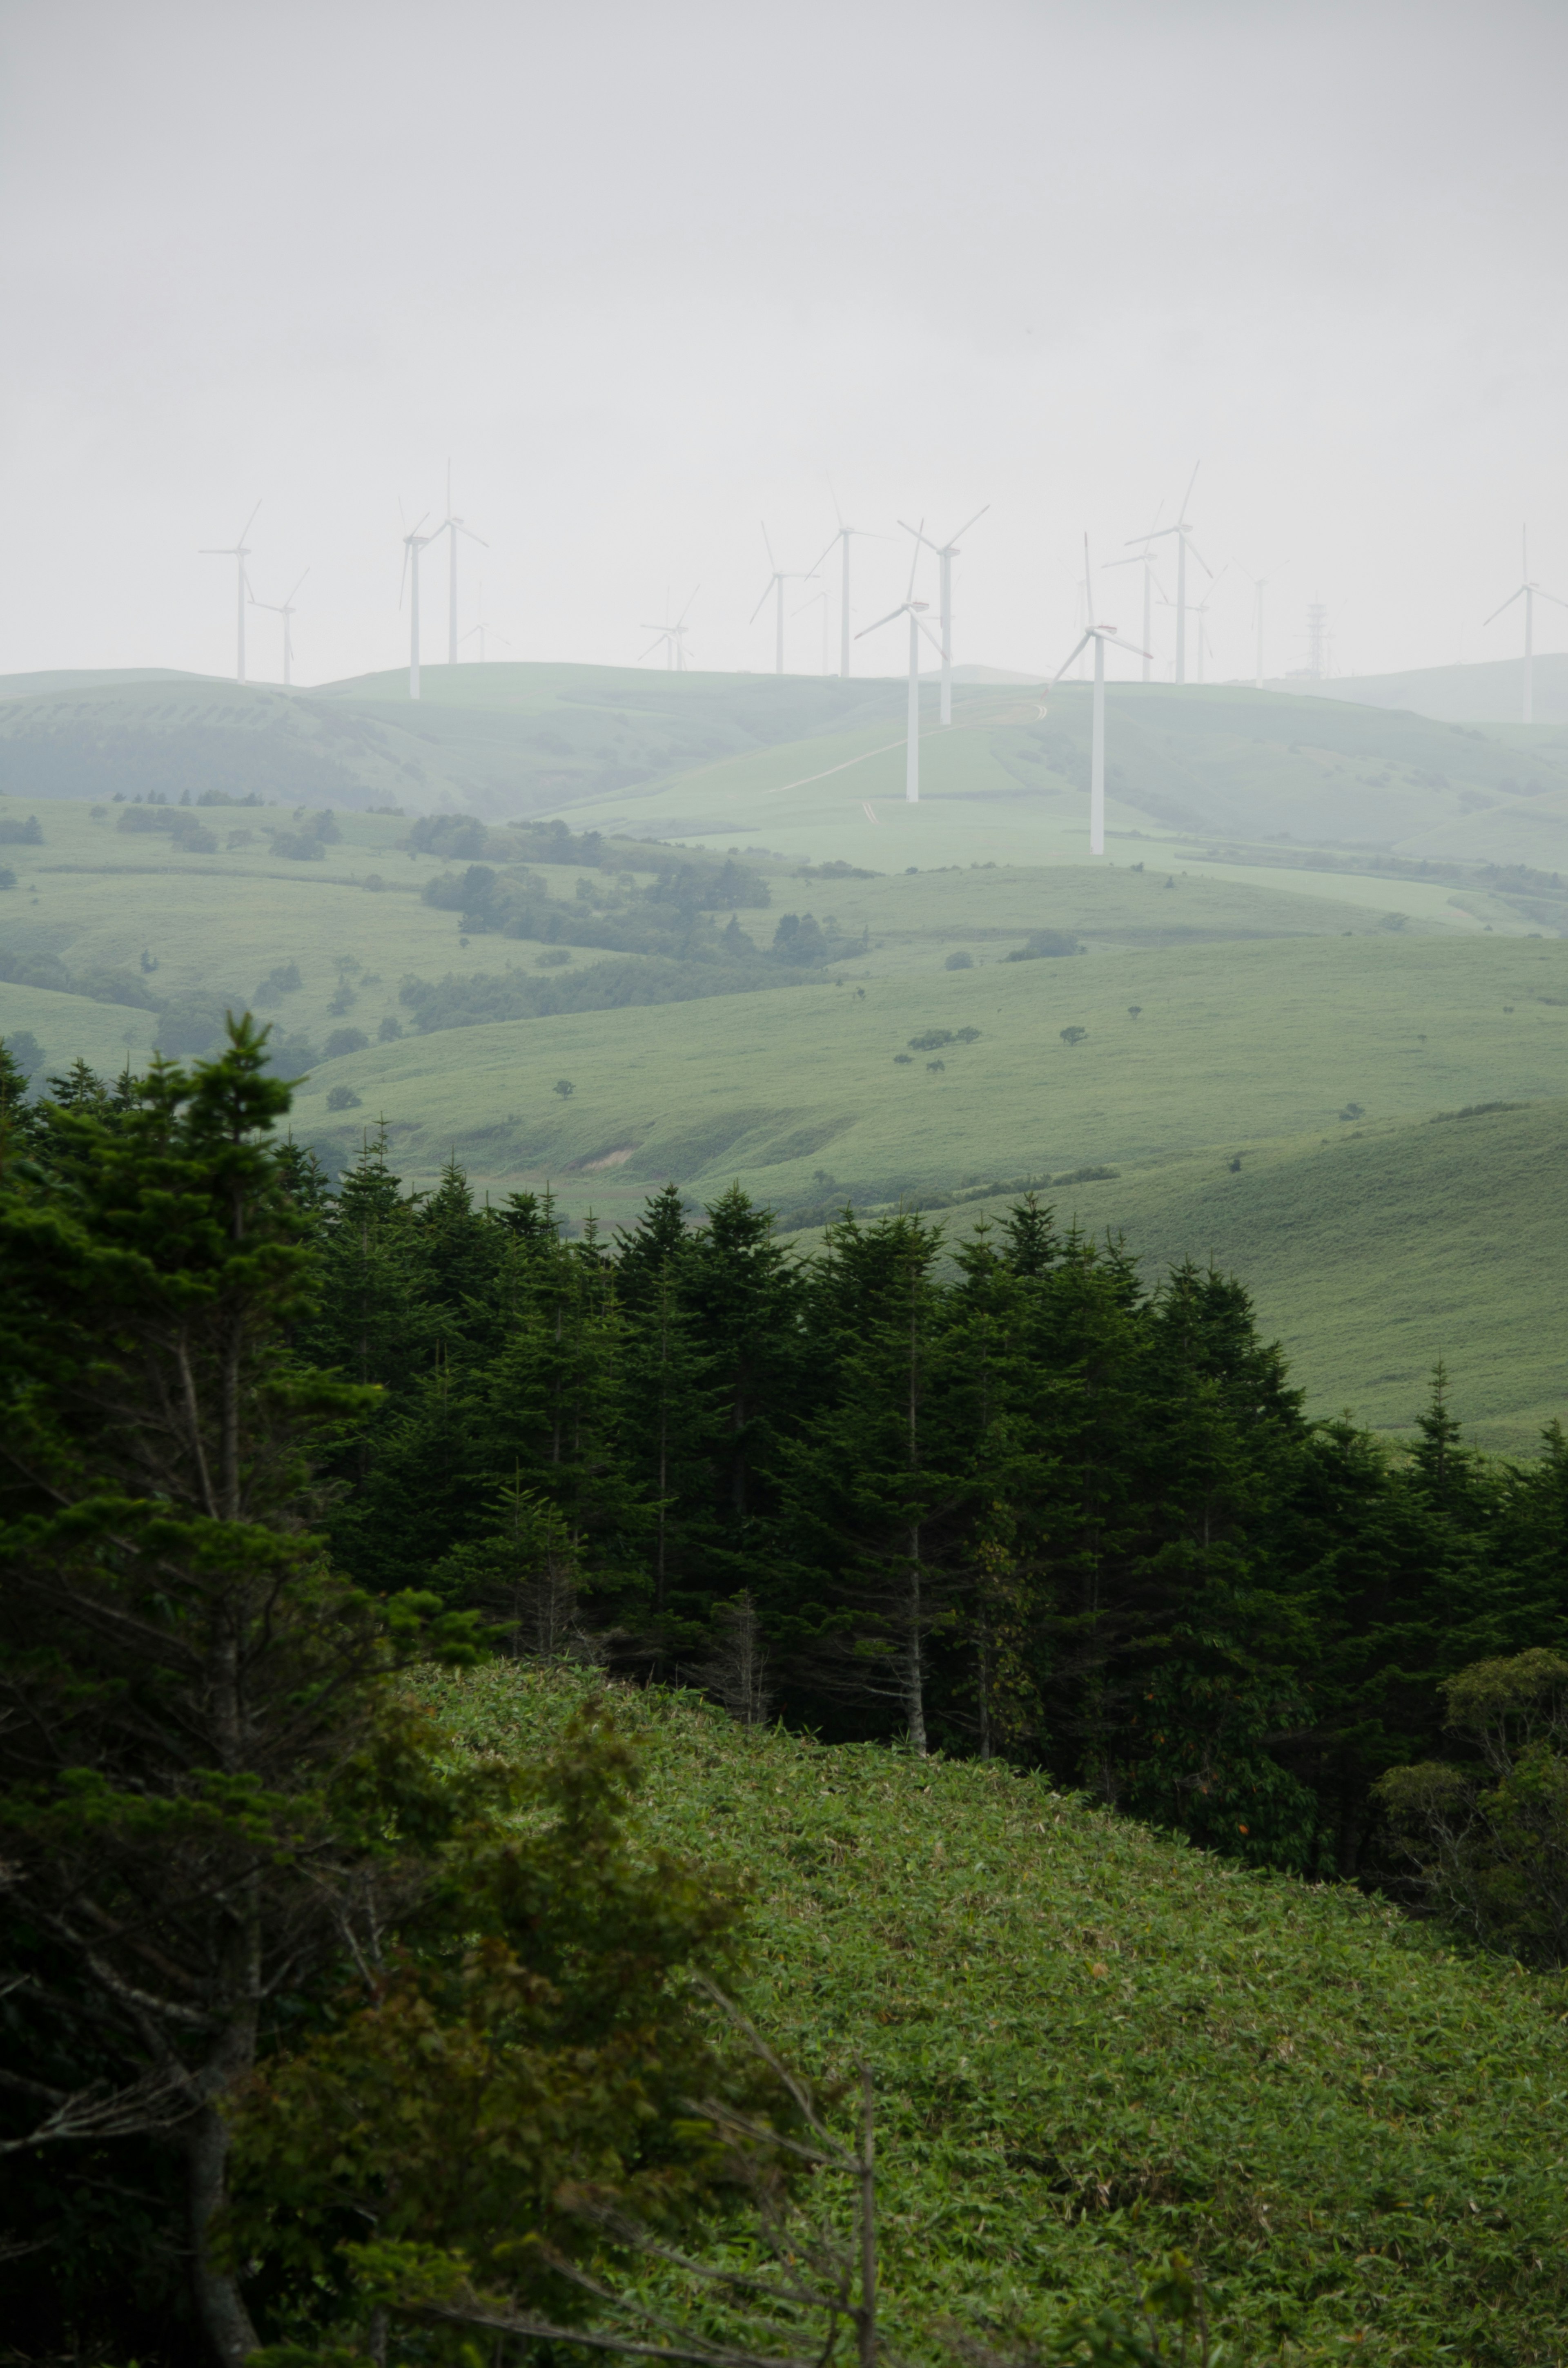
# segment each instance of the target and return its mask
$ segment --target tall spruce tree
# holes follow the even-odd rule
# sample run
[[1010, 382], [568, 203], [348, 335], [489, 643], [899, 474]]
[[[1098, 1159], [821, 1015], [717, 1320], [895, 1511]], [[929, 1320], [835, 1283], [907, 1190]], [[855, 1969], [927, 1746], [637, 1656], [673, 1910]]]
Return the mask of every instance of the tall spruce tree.
[[[298, 1364], [290, 1336], [309, 1312], [312, 1255], [271, 1135], [289, 1094], [267, 1072], [262, 1036], [244, 1021], [222, 1058], [188, 1071], [165, 1065], [119, 1097], [73, 1091], [52, 1111], [42, 1156], [6, 1158], [0, 1180], [0, 1851], [6, 1898], [2, 1977], [9, 2013], [0, 2048], [0, 2157], [158, 2138], [182, 2161], [194, 2305], [215, 2357], [238, 2364], [256, 2341], [235, 2276], [212, 2243], [226, 2189], [226, 2100], [255, 2062], [270, 2018], [340, 1952], [384, 1884], [404, 1875], [415, 1836], [441, 1819], [441, 1789], [415, 1731], [382, 1700], [378, 1680], [436, 1605], [426, 1597], [386, 1611], [329, 1571], [315, 1535], [311, 1451], [363, 1407], [362, 1393]], [[437, 1632], [452, 1652], [470, 1649], [460, 1620]]]

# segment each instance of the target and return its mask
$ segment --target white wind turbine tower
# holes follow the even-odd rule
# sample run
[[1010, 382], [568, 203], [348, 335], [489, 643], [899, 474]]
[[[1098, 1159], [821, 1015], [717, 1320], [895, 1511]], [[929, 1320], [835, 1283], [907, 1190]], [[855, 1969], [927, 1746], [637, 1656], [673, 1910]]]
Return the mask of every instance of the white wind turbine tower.
[[291, 622], [295, 595], [311, 571], [307, 567], [281, 604], [260, 602], [251, 596], [251, 604], [280, 615], [283, 620], [283, 685], [287, 688], [291, 686]]
[[960, 552], [959, 537], [969, 530], [990, 507], [986, 504], [944, 545], [937, 545], [901, 519], [899, 524], [937, 553], [939, 564], [939, 612], [941, 666], [940, 722], [945, 727], [951, 723], [951, 562]]
[[456, 666], [459, 648], [457, 579], [458, 540], [460, 535], [466, 535], [484, 548], [489, 547], [484, 539], [479, 536], [453, 513], [451, 500], [451, 468], [449, 461], [447, 467], [447, 515], [436, 534], [448, 533], [449, 539], [449, 664]]
[[404, 556], [403, 576], [400, 582], [399, 605], [401, 609], [403, 587], [411, 582], [409, 697], [413, 701], [420, 699], [420, 650], [419, 563], [422, 550], [435, 541], [443, 529], [437, 529], [426, 535], [419, 533], [426, 512], [414, 529], [403, 535]]
[[919, 634], [924, 632], [938, 650], [941, 644], [924, 620], [928, 604], [912, 598], [923, 531], [917, 534], [905, 601], [855, 637], [860, 639], [903, 614], [909, 617], [909, 666], [906, 765], [906, 801], [919, 803]]
[[237, 680], [243, 684], [246, 679], [245, 640], [245, 612], [249, 591], [245, 562], [250, 553], [244, 540], [262, 504], [258, 499], [234, 546], [218, 547], [202, 547], [199, 555], [234, 556], [237, 565]]
[[[1112, 567], [1137, 565], [1142, 569], [1142, 631], [1145, 648], [1142, 668], [1142, 679], [1147, 683], [1152, 677], [1153, 660], [1148, 649], [1152, 646], [1153, 601], [1154, 593], [1158, 590], [1164, 601], [1163, 589], [1159, 586], [1156, 570], [1157, 564], [1155, 555], [1146, 540], [1143, 549], [1129, 557], [1108, 564]], [[1159, 513], [1156, 509], [1156, 530]]]
[[1089, 622], [1081, 641], [1074, 648], [1051, 681], [1058, 684], [1088, 642], [1094, 643], [1090, 805], [1090, 850], [1093, 855], [1104, 854], [1105, 821], [1105, 647], [1108, 643], [1143, 657], [1149, 654], [1120, 639], [1114, 626], [1096, 624], [1089, 562], [1088, 537], [1085, 535], [1085, 588]]
[[819, 588], [792, 613], [798, 616], [813, 607], [820, 607], [822, 617], [822, 674], [825, 677], [831, 675], [830, 650], [831, 603], [825, 586], [819, 585]]
[[1255, 658], [1254, 688], [1265, 689], [1265, 596], [1269, 579], [1254, 577], [1237, 563], [1239, 571], [1253, 586], [1254, 598]]
[[665, 647], [666, 670], [687, 671], [687, 659], [685, 643], [687, 629], [685, 620], [700, 587], [695, 588], [674, 624], [645, 623], [642, 629], [654, 633], [656, 638], [636, 661], [640, 665], [663, 643]]
[[477, 637], [479, 642], [479, 663], [483, 666], [486, 661], [487, 636], [493, 635], [506, 647], [513, 646], [507, 639], [483, 619], [483, 580], [478, 589], [481, 616], [474, 625], [462, 636], [459, 647], [469, 639]]
[[781, 571], [777, 568], [765, 522], [761, 529], [773, 574], [748, 622], [755, 621], [771, 596], [777, 600], [775, 674], [782, 676], [784, 668], [784, 584], [790, 580], [803, 580], [806, 571]]
[[1522, 597], [1524, 603], [1525, 636], [1522, 708], [1522, 722], [1533, 722], [1533, 604], [1538, 598], [1556, 605], [1568, 607], [1568, 602], [1548, 593], [1528, 575], [1528, 532], [1521, 529], [1522, 580], [1517, 590], [1484, 621], [1488, 625]]
[[1129, 538], [1129, 543], [1146, 543], [1175, 535], [1177, 544], [1176, 682], [1179, 685], [1186, 682], [1187, 562], [1189, 552], [1208, 575], [1212, 574], [1191, 541], [1191, 529], [1186, 512], [1201, 462], [1195, 467], [1176, 522], [1172, 527], [1158, 530], [1146, 537]]
[[1197, 680], [1199, 685], [1204, 684], [1206, 669], [1206, 657], [1210, 654], [1207, 628], [1207, 616], [1214, 592], [1227, 569], [1223, 565], [1219, 575], [1215, 575], [1203, 601], [1192, 603], [1192, 612], [1198, 620], [1198, 654]]
[[828, 544], [807, 574], [814, 577], [836, 542], [841, 545], [840, 660], [840, 677], [848, 678], [851, 669], [850, 544], [853, 538], [885, 540], [889, 538], [845, 524], [835, 495], [832, 496], [838, 525]]

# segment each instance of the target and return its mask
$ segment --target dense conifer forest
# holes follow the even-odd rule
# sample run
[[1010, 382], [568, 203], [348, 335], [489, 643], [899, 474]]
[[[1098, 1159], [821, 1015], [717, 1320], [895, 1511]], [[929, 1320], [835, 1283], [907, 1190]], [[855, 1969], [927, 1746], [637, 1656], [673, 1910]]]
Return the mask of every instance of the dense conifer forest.
[[[36, 2345], [62, 2351], [85, 2324], [113, 2357], [233, 2361], [385, 2362], [389, 2318], [427, 2330], [408, 2357], [467, 2360], [465, 2326], [562, 2340], [600, 2293], [574, 2264], [635, 2249], [628, 2213], [672, 2231], [733, 2206], [736, 2146], [783, 2197], [792, 2176], [774, 2140], [816, 2110], [798, 2081], [703, 2007], [745, 1964], [746, 1881], [639, 1845], [628, 1822], [636, 1766], [595, 1710], [522, 1759], [454, 1741], [415, 1682], [435, 1668], [544, 1666], [648, 1695], [695, 1691], [734, 1725], [938, 1765], [968, 1764], [1219, 1853], [1241, 1879], [1358, 1883], [1550, 1967], [1568, 1954], [1563, 1760], [1568, 1441], [1554, 1424], [1533, 1463], [1498, 1465], [1466, 1448], [1439, 1371], [1410, 1453], [1342, 1422], [1312, 1422], [1236, 1279], [1191, 1267], [1146, 1278], [1119, 1245], [1067, 1231], [1028, 1193], [992, 1224], [845, 1213], [802, 1258], [739, 1189], [696, 1211], [666, 1186], [631, 1227], [570, 1234], [544, 1196], [480, 1206], [455, 1162], [430, 1192], [405, 1191], [378, 1135], [335, 1187], [283, 1130], [290, 1099], [248, 1019], [221, 1060], [109, 1085], [81, 1065], [33, 1099], [0, 1045], [0, 1830], [10, 1912], [0, 2009], [0, 2274]], [[1119, 2321], [1096, 2358], [1165, 2359]], [[1196, 2293], [1179, 2263], [1150, 2294]]]

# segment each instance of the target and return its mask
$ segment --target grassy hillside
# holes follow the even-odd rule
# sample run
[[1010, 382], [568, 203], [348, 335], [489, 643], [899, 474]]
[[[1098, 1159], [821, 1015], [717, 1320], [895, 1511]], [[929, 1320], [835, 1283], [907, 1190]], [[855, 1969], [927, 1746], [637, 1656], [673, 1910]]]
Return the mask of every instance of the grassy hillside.
[[[1523, 656], [1501, 655], [1480, 663], [1414, 669], [1396, 674], [1339, 677], [1317, 687], [1283, 679], [1274, 688], [1353, 702], [1403, 709], [1445, 721], [1480, 723], [1516, 723], [1522, 712]], [[1536, 719], [1557, 725], [1568, 724], [1568, 655], [1537, 655], [1533, 671], [1533, 704]], [[1521, 627], [1517, 609], [1509, 620], [1500, 620], [1496, 630], [1498, 650], [1517, 648]]]
[[[741, 1729], [688, 1697], [618, 1690], [614, 1715], [646, 1755], [643, 1832], [683, 1856], [740, 1866], [754, 1884], [756, 1949], [745, 2001], [788, 2057], [816, 2077], [869, 2060], [876, 2080], [888, 2335], [905, 2357], [930, 2358], [936, 2317], [1048, 2328], [1074, 2305], [1130, 2304], [1163, 2250], [1180, 2245], [1197, 2260], [1232, 2360], [1314, 2364], [1357, 2358], [1517, 2368], [1562, 2360], [1568, 2348], [1568, 2258], [1562, 2248], [1561, 2163], [1568, 2146], [1568, 2036], [1560, 1993], [1506, 1968], [1447, 1953], [1438, 1937], [1357, 1896], [1244, 1873], [990, 1764], [924, 1762], [869, 1745], [824, 1749], [779, 1732]], [[586, 1682], [506, 1667], [439, 1685], [437, 1700], [472, 1748], [531, 1749], [557, 1728]]]
[[[1242, 1275], [1254, 1297], [1264, 1335], [1281, 1341], [1314, 1415], [1341, 1412], [1394, 1436], [1413, 1433], [1437, 1358], [1446, 1360], [1454, 1386], [1453, 1409], [1475, 1442], [1501, 1454], [1531, 1455], [1547, 1421], [1568, 1418], [1568, 1276], [1560, 1254], [1562, 1178], [1568, 1170], [1568, 1100], [1528, 1108], [1373, 1127], [1340, 1124], [1333, 1133], [1257, 1144], [1238, 1154], [1213, 1147], [1094, 1183], [1059, 1187], [1048, 1197], [1096, 1233], [1120, 1232], [1153, 1275], [1187, 1258]], [[975, 1196], [939, 1218], [955, 1241], [975, 1222], [1002, 1214], [1009, 1199]]]
[[[957, 860], [1081, 861], [1088, 757], [1088, 689], [1077, 683], [1047, 693], [1006, 681], [960, 684], [951, 732], [935, 731], [935, 686], [930, 687], [920, 810], [904, 807], [901, 683], [501, 663], [426, 670], [418, 704], [396, 673], [295, 692], [195, 678], [15, 678], [0, 706], [0, 792], [26, 798], [222, 791], [291, 804], [471, 809], [498, 817], [585, 807], [601, 826], [678, 838], [741, 837], [890, 869]], [[1387, 856], [1461, 867], [1450, 888], [1487, 863], [1561, 870], [1568, 832], [1568, 744], [1560, 726], [1476, 728], [1344, 700], [1235, 688], [1116, 684], [1108, 696], [1109, 821], [1113, 845], [1198, 836], [1249, 846], [1339, 846], [1373, 875]]]
[[[416, 1035], [406, 980], [593, 980], [621, 960], [572, 939], [580, 868], [536, 865], [562, 915], [557, 945], [461, 932], [460, 914], [424, 904], [417, 889], [449, 867], [404, 847], [408, 825], [394, 814], [339, 813], [340, 836], [306, 860], [283, 854], [295, 817], [266, 807], [197, 809], [200, 848], [118, 827], [124, 807], [40, 803], [41, 843], [0, 846], [18, 884], [0, 898], [0, 1032], [29, 1032], [54, 1070], [80, 1053], [102, 1070], [143, 1061], [168, 1029], [152, 1003], [215, 1028], [225, 1006], [256, 1006], [285, 1039], [320, 1052], [340, 1028], [369, 1037], [369, 1048], [319, 1062], [300, 1092], [295, 1124], [337, 1166], [384, 1115], [401, 1172], [427, 1183], [452, 1151], [493, 1193], [553, 1182], [569, 1214], [623, 1220], [667, 1177], [700, 1201], [737, 1178], [781, 1212], [1112, 1167], [1115, 1177], [1056, 1187], [1052, 1197], [1093, 1228], [1116, 1224], [1152, 1262], [1210, 1254], [1244, 1275], [1321, 1412], [1347, 1404], [1381, 1425], [1407, 1423], [1437, 1353], [1454, 1366], [1461, 1414], [1488, 1442], [1523, 1451], [1565, 1395], [1554, 1239], [1556, 1117], [1549, 1110], [1442, 1129], [1432, 1113], [1497, 1100], [1555, 1103], [1568, 1091], [1568, 944], [1500, 917], [1493, 934], [1447, 903], [1453, 891], [1333, 874], [1211, 866], [926, 866], [861, 876], [767, 859], [772, 907], [741, 916], [764, 948], [782, 914], [809, 910], [869, 951], [801, 981], [764, 965], [761, 991], [706, 1002], [571, 1012]], [[1010, 962], [1042, 928], [1084, 944], [1080, 957]], [[28, 806], [0, 802], [0, 823], [25, 821]], [[1393, 894], [1426, 913], [1402, 921]]]

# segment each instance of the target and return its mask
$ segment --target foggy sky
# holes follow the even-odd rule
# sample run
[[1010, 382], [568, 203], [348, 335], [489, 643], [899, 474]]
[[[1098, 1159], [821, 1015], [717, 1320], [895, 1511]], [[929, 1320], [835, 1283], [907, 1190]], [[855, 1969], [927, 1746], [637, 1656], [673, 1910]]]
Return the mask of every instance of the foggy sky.
[[[833, 531], [830, 479], [848, 519], [895, 535], [900, 514], [947, 533], [988, 501], [959, 566], [957, 656], [1026, 670], [1055, 667], [1071, 643], [1083, 531], [1101, 562], [1175, 504], [1196, 460], [1199, 546], [1216, 568], [1214, 675], [1251, 672], [1249, 571], [1270, 575], [1270, 670], [1305, 664], [1304, 603], [1322, 595], [1344, 672], [1517, 655], [1517, 613], [1483, 633], [1481, 621], [1517, 582], [1519, 524], [1530, 522], [1532, 572], [1568, 599], [1562, 116], [1568, 14], [1560, 2], [1127, 0], [1114, 7], [876, 0], [577, 1], [312, 0], [311, 6], [15, 0], [0, 13], [4, 372], [0, 671], [127, 664], [233, 670], [232, 567], [197, 549], [233, 541], [257, 498], [251, 571], [257, 596], [277, 601], [308, 564], [296, 620], [297, 678], [315, 681], [402, 662], [400, 514], [440, 513], [449, 456], [458, 507], [492, 547], [468, 550], [462, 624], [475, 622], [481, 577], [493, 655], [628, 663], [687, 595], [697, 664], [770, 667], [771, 613], [746, 623], [767, 575], [760, 518], [784, 567], [806, 568]], [[903, 598], [907, 541], [858, 545], [857, 624]], [[445, 656], [445, 572], [426, 558], [426, 662]], [[278, 620], [252, 611], [252, 676], [279, 673]], [[1132, 570], [1108, 579], [1099, 612], [1138, 628]], [[857, 670], [894, 672], [904, 646], [895, 630], [858, 646]], [[790, 670], [820, 665], [817, 611], [791, 620]], [[1568, 648], [1568, 610], [1542, 609], [1542, 646]]]

